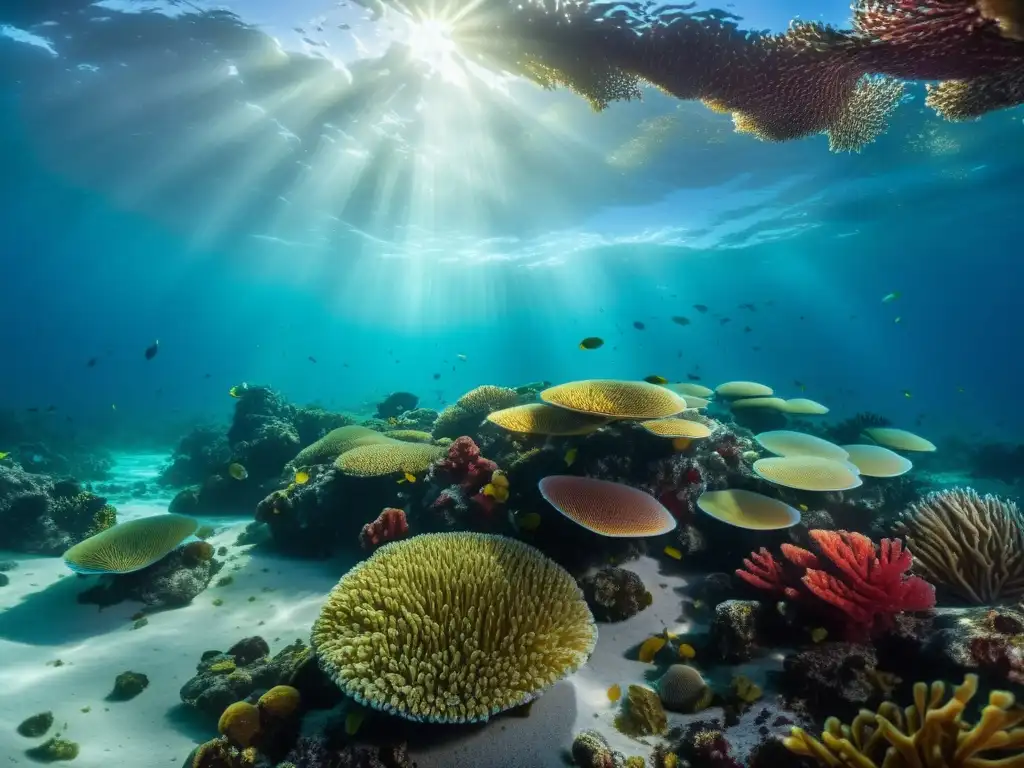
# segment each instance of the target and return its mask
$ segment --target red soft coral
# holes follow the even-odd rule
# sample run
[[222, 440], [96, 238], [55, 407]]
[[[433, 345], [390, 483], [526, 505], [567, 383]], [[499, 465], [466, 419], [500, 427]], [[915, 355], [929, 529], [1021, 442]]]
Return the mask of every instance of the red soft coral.
[[895, 616], [901, 612], [926, 610], [935, 606], [935, 591], [933, 586], [921, 578], [906, 575], [912, 564], [912, 556], [899, 539], [884, 539], [878, 548], [869, 538], [858, 533], [812, 530], [809, 534], [821, 555], [789, 544], [781, 545], [785, 562], [780, 563], [764, 548], [744, 561], [745, 568], [736, 572], [739, 577], [751, 585], [843, 618], [849, 636], [864, 636], [890, 627]]
[[440, 476], [474, 494], [481, 490], [490, 481], [497, 466], [494, 462], [481, 456], [479, 448], [469, 436], [461, 436], [449, 446], [448, 455], [435, 463], [431, 470], [432, 476]]
[[402, 537], [409, 531], [404, 510], [386, 507], [375, 520], [363, 526], [360, 535], [360, 543], [364, 549], [371, 549], [385, 543]]

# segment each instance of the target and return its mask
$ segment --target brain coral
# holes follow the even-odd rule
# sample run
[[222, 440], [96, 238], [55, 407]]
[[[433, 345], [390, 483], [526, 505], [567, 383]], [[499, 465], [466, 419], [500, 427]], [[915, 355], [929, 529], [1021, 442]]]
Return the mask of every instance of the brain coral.
[[128, 573], [142, 569], [160, 560], [166, 556], [198, 529], [198, 522], [191, 518], [174, 514], [162, 514], [121, 523], [105, 530], [68, 549], [63, 556], [66, 565], [73, 571], [88, 574]]
[[363, 477], [375, 477], [402, 472], [407, 472], [415, 474], [426, 471], [429, 466], [445, 454], [445, 450], [441, 447], [417, 443], [410, 443], [399, 441], [388, 441], [353, 448], [339, 456], [335, 463], [336, 468], [348, 475]]
[[388, 437], [370, 428], [357, 425], [349, 425], [332, 430], [326, 435], [298, 453], [291, 463], [295, 466], [301, 466], [325, 463], [329, 462], [345, 452], [359, 446], [389, 441]]
[[477, 722], [536, 698], [547, 687], [578, 669], [588, 658], [598, 637], [594, 620], [573, 577], [530, 545], [504, 537], [461, 532], [423, 535], [386, 545], [347, 573], [330, 593], [312, 630], [312, 642], [322, 667], [343, 691], [365, 705], [412, 720], [448, 723]]

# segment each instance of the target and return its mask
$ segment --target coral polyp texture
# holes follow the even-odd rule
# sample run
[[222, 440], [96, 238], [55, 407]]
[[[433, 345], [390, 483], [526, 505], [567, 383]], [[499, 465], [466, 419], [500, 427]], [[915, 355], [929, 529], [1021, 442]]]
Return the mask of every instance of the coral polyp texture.
[[291, 462], [296, 467], [316, 464], [329, 463], [343, 453], [359, 446], [387, 442], [391, 439], [383, 434], [367, 427], [356, 425], [351, 425], [338, 428], [331, 431], [323, 437], [300, 451]]
[[852, 637], [861, 637], [888, 629], [896, 615], [905, 611], [924, 611], [935, 605], [935, 588], [921, 577], [906, 575], [914, 561], [909, 550], [904, 549], [899, 539], [883, 539], [878, 547], [863, 534], [840, 531], [811, 530], [809, 534], [817, 553], [787, 543], [780, 546], [784, 561], [778, 561], [764, 548], [744, 561], [745, 568], [736, 571], [736, 575], [749, 584], [778, 597], [787, 599], [836, 618]]
[[706, 491], [697, 498], [697, 507], [706, 514], [730, 525], [750, 530], [777, 530], [791, 527], [801, 521], [800, 511], [779, 500], [755, 492], [737, 489], [719, 491]]
[[642, 420], [657, 419], [673, 416], [686, 409], [686, 404], [681, 396], [664, 387], [645, 382], [595, 379], [570, 382], [546, 389], [539, 394], [542, 401], [575, 412], [618, 419]]
[[587, 530], [608, 537], [638, 537], [662, 535], [676, 528], [676, 520], [657, 499], [641, 490], [619, 483], [604, 480], [564, 475], [554, 475], [543, 478], [539, 484], [540, 493], [555, 509]]
[[577, 584], [565, 570], [532, 547], [505, 537], [461, 532], [423, 535], [386, 545], [347, 573], [329, 595], [312, 629], [312, 642], [321, 666], [343, 692], [365, 705], [411, 720], [444, 723], [479, 722], [536, 698], [542, 691], [578, 669], [589, 658], [597, 639], [596, 625]]
[[929, 495], [903, 512], [896, 529], [905, 538], [915, 554], [915, 570], [936, 584], [963, 599], [974, 604], [989, 604], [1000, 599], [1019, 599], [1024, 596], [1024, 517], [1013, 502], [990, 495], [981, 496], [971, 489], [951, 489]]
[[377, 477], [404, 472], [414, 474], [426, 471], [432, 463], [442, 457], [446, 453], [442, 447], [417, 443], [412, 443], [394, 440], [363, 445], [347, 451], [339, 456], [335, 462], [335, 467], [345, 474], [360, 477]]
[[1014, 694], [1003, 691], [991, 692], [978, 722], [973, 725], [965, 720], [964, 713], [979, 689], [977, 675], [968, 674], [961, 685], [955, 687], [946, 701], [947, 689], [944, 682], [916, 683], [913, 690], [914, 704], [904, 710], [892, 701], [883, 702], [876, 713], [863, 709], [850, 725], [844, 725], [836, 718], [828, 718], [820, 740], [800, 728], [794, 728], [791, 735], [784, 740], [785, 746], [795, 754], [813, 758], [823, 766], [855, 766], [865, 768], [1020, 768], [1024, 763], [1021, 747], [1024, 743], [1024, 711], [1016, 707]]
[[121, 523], [105, 530], [68, 549], [64, 554], [64, 562], [73, 571], [85, 574], [122, 574], [140, 570], [164, 558], [197, 530], [200, 524], [192, 518], [174, 514], [162, 514]]
[[877, 443], [885, 447], [895, 450], [913, 452], [936, 452], [936, 446], [928, 440], [908, 431], [896, 428], [886, 427], [872, 427], [864, 430], [865, 434]]
[[774, 391], [771, 387], [757, 382], [747, 381], [731, 381], [718, 385], [715, 389], [715, 394], [724, 398], [752, 398], [771, 397], [774, 395]]
[[788, 430], [774, 430], [757, 434], [755, 438], [759, 444], [767, 450], [779, 456], [813, 456], [840, 461], [846, 461], [849, 455], [846, 449], [816, 436], [800, 432]]
[[755, 461], [752, 468], [755, 474], [773, 484], [800, 490], [825, 492], [850, 490], [863, 484], [858, 472], [852, 464], [815, 456], [795, 455], [795, 456], [763, 458]]
[[488, 421], [508, 431], [536, 435], [555, 436], [587, 435], [608, 424], [610, 420], [606, 418], [579, 413], [541, 403], [531, 403], [503, 409], [490, 413], [487, 417]]
[[640, 423], [641, 427], [652, 434], [660, 437], [698, 439], [709, 437], [713, 431], [705, 424], [700, 422], [682, 418], [668, 418], [644, 421]]
[[870, 477], [889, 478], [903, 475], [913, 468], [913, 463], [908, 459], [882, 446], [858, 444], [843, 446], [848, 455], [846, 460], [857, 467], [861, 475]]

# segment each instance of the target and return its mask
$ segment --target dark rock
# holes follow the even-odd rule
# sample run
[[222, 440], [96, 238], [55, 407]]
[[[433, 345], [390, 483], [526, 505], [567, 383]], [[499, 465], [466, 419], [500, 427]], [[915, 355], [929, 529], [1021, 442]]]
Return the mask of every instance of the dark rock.
[[149, 683], [148, 677], [144, 674], [129, 671], [125, 671], [116, 677], [112, 691], [106, 698], [111, 701], [127, 701], [132, 699], [139, 695], [148, 687]]
[[297, 768], [319, 768], [329, 766], [333, 768], [410, 768], [415, 765], [409, 758], [405, 743], [380, 746], [368, 745], [350, 745], [339, 747], [330, 744], [327, 738], [319, 736], [302, 736], [286, 758], [285, 764], [290, 764]]
[[164, 485], [173, 486], [183, 486], [202, 483], [206, 478], [220, 470], [231, 461], [232, 456], [230, 447], [225, 436], [216, 427], [204, 426], [194, 429], [180, 441], [172, 456], [171, 463], [160, 475], [159, 482]]
[[897, 680], [878, 669], [878, 655], [873, 647], [844, 642], [831, 642], [809, 647], [787, 656], [784, 661], [782, 683], [787, 696], [807, 702], [816, 714], [838, 717], [845, 722], [855, 716], [861, 707], [868, 706], [890, 692]]
[[49, 763], [59, 761], [69, 761], [75, 759], [79, 753], [79, 744], [58, 736], [54, 736], [42, 744], [26, 751], [26, 755], [33, 761], [44, 763]]
[[389, 395], [380, 403], [376, 407], [378, 418], [385, 419], [397, 417], [406, 412], [414, 409], [418, 406], [419, 398], [415, 394], [404, 392], [396, 392]]
[[43, 736], [52, 727], [54, 720], [52, 712], [46, 711], [32, 716], [24, 720], [17, 728], [17, 732], [21, 735], [28, 738], [37, 738]]
[[17, 466], [0, 465], [0, 549], [52, 556], [60, 555], [73, 545], [113, 524], [116, 518], [116, 510], [102, 497], [83, 491], [80, 485], [72, 480], [55, 480], [45, 475], [29, 474]]
[[582, 768], [621, 768], [624, 764], [624, 757], [619, 753], [613, 751], [604, 736], [595, 730], [585, 730], [578, 734], [574, 739], [571, 749], [573, 764]]
[[418, 430], [430, 432], [438, 416], [438, 411], [428, 408], [421, 407], [410, 410], [401, 415], [397, 418], [393, 428]]
[[78, 597], [79, 602], [103, 607], [113, 605], [126, 600], [136, 600], [152, 608], [174, 608], [189, 604], [194, 598], [208, 587], [215, 574], [222, 569], [223, 563], [215, 559], [198, 560], [190, 556], [187, 548], [181, 547], [159, 561], [138, 571], [101, 577], [101, 583], [81, 593]]
[[716, 606], [710, 629], [711, 646], [718, 660], [733, 663], [747, 661], [752, 658], [758, 643], [759, 625], [765, 608], [759, 601], [728, 600]]
[[10, 581], [9, 577], [6, 574], [0, 573], [0, 587], [3, 587], [9, 585]]
[[1009, 683], [1013, 686], [1024, 686], [1024, 649], [1021, 642], [1021, 629], [1024, 625], [1024, 608], [978, 606], [941, 616], [934, 621], [931, 633], [925, 636], [922, 649], [927, 662], [947, 671], [950, 677], [972, 671], [989, 680], [995, 685], [1005, 687]]
[[0, 573], [8, 572], [14, 570], [18, 567], [18, 563], [14, 561], [0, 561]]
[[[181, 688], [180, 695], [183, 702], [208, 716], [215, 722], [227, 706], [279, 685], [293, 685], [299, 689], [305, 705], [313, 706], [319, 692], [311, 682], [319, 668], [311, 649], [301, 641], [296, 641], [269, 658], [269, 647], [261, 637], [251, 637], [237, 643], [228, 653], [210, 652], [204, 653], [197, 667], [197, 674]], [[333, 693], [339, 699], [340, 694], [335, 687]]]
[[695, 586], [692, 596], [697, 600], [701, 600], [707, 608], [713, 610], [718, 604], [735, 597], [737, 591], [733, 576], [727, 573], [718, 572], [708, 574]]
[[636, 573], [623, 568], [605, 567], [594, 574], [583, 578], [580, 584], [589, 607], [597, 620], [612, 622], [625, 620], [635, 615], [652, 603], [652, 596]]

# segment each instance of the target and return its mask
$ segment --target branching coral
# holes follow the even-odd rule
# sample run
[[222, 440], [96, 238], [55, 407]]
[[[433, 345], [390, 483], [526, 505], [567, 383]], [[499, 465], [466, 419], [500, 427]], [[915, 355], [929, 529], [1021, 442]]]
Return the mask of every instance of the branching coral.
[[348, 572], [331, 592], [312, 630], [312, 642], [322, 667], [343, 691], [363, 704], [413, 720], [444, 722], [480, 721], [533, 699], [550, 685], [579, 668], [588, 659], [596, 641], [597, 629], [576, 582], [567, 572], [533, 548], [513, 539], [468, 533], [426, 534], [384, 546]]
[[932, 608], [935, 602], [934, 587], [919, 577], [907, 577], [913, 558], [898, 539], [883, 539], [878, 547], [864, 535], [842, 531], [811, 530], [810, 535], [821, 555], [790, 544], [782, 544], [783, 562], [779, 562], [764, 548], [744, 561], [745, 569], [736, 570], [736, 575], [753, 586], [843, 618], [846, 631], [853, 636], [868, 634], [888, 628], [895, 616], [904, 611], [920, 611]]
[[999, 599], [1017, 599], [1024, 595], [1024, 517], [1013, 502], [1000, 499], [991, 495], [981, 496], [971, 489], [952, 489], [928, 495], [903, 513], [897, 527], [915, 553], [915, 570], [934, 583], [975, 604], [987, 604]]
[[977, 692], [978, 677], [967, 674], [963, 683], [953, 689], [952, 696], [943, 704], [947, 689], [943, 682], [914, 684], [914, 704], [903, 711], [893, 702], [884, 702], [876, 713], [863, 709], [849, 726], [841, 724], [836, 718], [828, 719], [820, 741], [798, 727], [784, 741], [786, 747], [796, 754], [815, 758], [823, 767], [856, 766], [860, 768], [917, 768], [1021, 768], [1024, 764], [1024, 728], [1018, 726], [1024, 721], [1024, 711], [1016, 707], [1013, 694], [1001, 691], [992, 692], [977, 724], [972, 726], [963, 720], [964, 710]]

